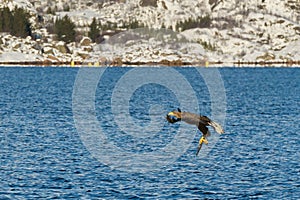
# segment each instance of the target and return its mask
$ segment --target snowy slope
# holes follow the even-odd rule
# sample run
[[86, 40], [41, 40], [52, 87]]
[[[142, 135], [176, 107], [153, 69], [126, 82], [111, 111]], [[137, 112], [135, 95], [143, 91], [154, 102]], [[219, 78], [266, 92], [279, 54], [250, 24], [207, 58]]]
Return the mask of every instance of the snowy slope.
[[[231, 62], [236, 61], [277, 61], [300, 60], [299, 46], [300, 36], [300, 0], [251, 0], [247, 1], [231, 0], [199, 0], [195, 1], [187, 0], [117, 0], [113, 1], [103, 0], [57, 0], [53, 1], [25, 0], [0, 0], [1, 5], [17, 6], [25, 8], [33, 15], [40, 14], [44, 15], [46, 22], [68, 14], [81, 30], [86, 30], [94, 17], [104, 24], [109, 22], [115, 23], [120, 27], [128, 22], [137, 21], [142, 25], [158, 30], [163, 27], [169, 28], [176, 32], [176, 23], [209, 15], [213, 19], [210, 28], [195, 28], [176, 33], [178, 37], [183, 37], [187, 41], [174, 48], [167, 45], [161, 45], [162, 40], [152, 37], [143, 40], [137, 37], [118, 45], [112, 44], [113, 39], [106, 40], [104, 45], [91, 44], [89, 48], [76, 44], [66, 44], [71, 51], [68, 55], [57, 50], [55, 41], [48, 39], [48, 43], [41, 44], [37, 41], [29, 42], [32, 46], [41, 45], [47, 47], [51, 55], [60, 60], [96, 61], [100, 59], [112, 60], [118, 58], [125, 62], [155, 62], [165, 60], [176, 60], [198, 62], [207, 60]], [[22, 50], [14, 48], [10, 45], [4, 45], [9, 43], [9, 37], [0, 36], [4, 42], [0, 43], [0, 57], [5, 60], [4, 55], [12, 51], [31, 55], [30, 45], [22, 45]], [[56, 11], [54, 16], [46, 13], [49, 8]], [[38, 59], [48, 59], [49, 54], [47, 54]], [[171, 42], [163, 38], [163, 42]], [[165, 33], [163, 28], [159, 33]], [[44, 33], [46, 37], [51, 36]], [[116, 38], [121, 35], [112, 37]]]

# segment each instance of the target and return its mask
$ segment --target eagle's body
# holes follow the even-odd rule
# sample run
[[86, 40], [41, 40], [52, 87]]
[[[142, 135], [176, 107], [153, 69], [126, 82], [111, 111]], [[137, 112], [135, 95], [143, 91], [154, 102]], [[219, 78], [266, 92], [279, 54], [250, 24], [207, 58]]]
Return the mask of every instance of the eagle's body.
[[[224, 131], [222, 127], [217, 123], [213, 121], [206, 116], [198, 115], [193, 113], [187, 112], [181, 112], [181, 110], [179, 108], [178, 111], [173, 111], [168, 113], [166, 119], [171, 123], [175, 123], [179, 121], [183, 121], [187, 123], [192, 125], [196, 125], [203, 135], [199, 141], [199, 147], [198, 145], [197, 156], [203, 144], [203, 142], [208, 145], [207, 137], [210, 136], [210, 133], [207, 127], [208, 126], [212, 126], [216, 132], [217, 132], [220, 134], [224, 133]], [[174, 117], [177, 119], [172, 118], [170, 117]]]

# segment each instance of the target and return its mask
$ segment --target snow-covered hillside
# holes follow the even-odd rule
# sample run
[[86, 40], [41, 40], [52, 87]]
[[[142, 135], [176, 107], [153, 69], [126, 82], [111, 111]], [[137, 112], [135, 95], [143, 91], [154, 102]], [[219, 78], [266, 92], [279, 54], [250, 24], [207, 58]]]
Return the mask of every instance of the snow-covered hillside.
[[[94, 17], [102, 24], [114, 23], [121, 28], [124, 24], [135, 21], [142, 27], [148, 27], [136, 30], [134, 35], [128, 30], [108, 38], [101, 44], [87, 43], [77, 43], [66, 44], [52, 40], [53, 36], [49, 34], [45, 28], [36, 26], [36, 32], [42, 33], [46, 40], [39, 41], [12, 37], [4, 34], [0, 35], [0, 60], [11, 60], [12, 52], [23, 54], [25, 58], [30, 60], [29, 55], [39, 55], [32, 57], [32, 61], [38, 60], [81, 61], [98, 62], [104, 60], [117, 60], [124, 63], [137, 62], [160, 62], [164, 61], [189, 62], [195, 63], [209, 61], [235, 62], [286, 61], [300, 61], [300, 55], [300, 10], [300, 0], [251, 0], [247, 1], [231, 0], [199, 0], [195, 1], [187, 0], [117, 0], [113, 1], [105, 0], [49, 0], [45, 1], [37, 0], [0, 0], [1, 5], [6, 5], [12, 8], [16, 6], [26, 8], [34, 18], [38, 15], [43, 16], [46, 24], [58, 18], [67, 15], [76, 23], [78, 30], [87, 30]], [[209, 15], [209, 26], [198, 27], [187, 29], [178, 28], [179, 22], [184, 23], [190, 20], [196, 20]], [[126, 38], [122, 43], [114, 41], [121, 37]], [[184, 38], [184, 42], [179, 42], [178, 38]], [[140, 36], [142, 29], [145, 37]], [[161, 38], [154, 35], [166, 35]], [[155, 34], [146, 32], [152, 30]]]

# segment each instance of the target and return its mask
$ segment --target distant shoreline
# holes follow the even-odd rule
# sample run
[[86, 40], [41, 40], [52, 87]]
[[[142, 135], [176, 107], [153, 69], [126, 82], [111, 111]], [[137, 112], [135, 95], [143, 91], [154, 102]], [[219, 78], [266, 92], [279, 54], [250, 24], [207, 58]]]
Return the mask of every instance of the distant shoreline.
[[255, 61], [251, 62], [247, 61], [225, 62], [217, 61], [219, 62], [200, 62], [196, 63], [190, 62], [172, 61], [164, 60], [159, 62], [110, 62], [109, 64], [105, 63], [101, 63], [83, 62], [76, 61], [72, 62], [64, 62], [56, 61], [58, 62], [38, 61], [12, 61], [14, 62], [8, 61], [0, 62], [0, 67], [11, 66], [23, 66], [32, 67], [36, 66], [49, 67], [60, 67], [58, 66], [67, 67], [83, 67], [87, 66], [92, 67], [103, 67], [126, 66], [158, 66], [181, 67], [189, 67], [187, 66], [196, 67], [279, 67], [277, 66], [286, 67], [300, 67], [300, 61]]

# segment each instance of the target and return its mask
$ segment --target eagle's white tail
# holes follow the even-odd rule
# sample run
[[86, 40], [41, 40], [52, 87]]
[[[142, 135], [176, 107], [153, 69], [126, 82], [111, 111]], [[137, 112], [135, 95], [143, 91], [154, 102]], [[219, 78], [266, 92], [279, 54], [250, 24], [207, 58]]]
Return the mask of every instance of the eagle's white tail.
[[222, 127], [220, 127], [222, 126], [217, 123], [213, 121], [211, 121], [210, 124], [210, 126], [212, 126], [216, 132], [220, 134], [224, 133], [224, 131]]

